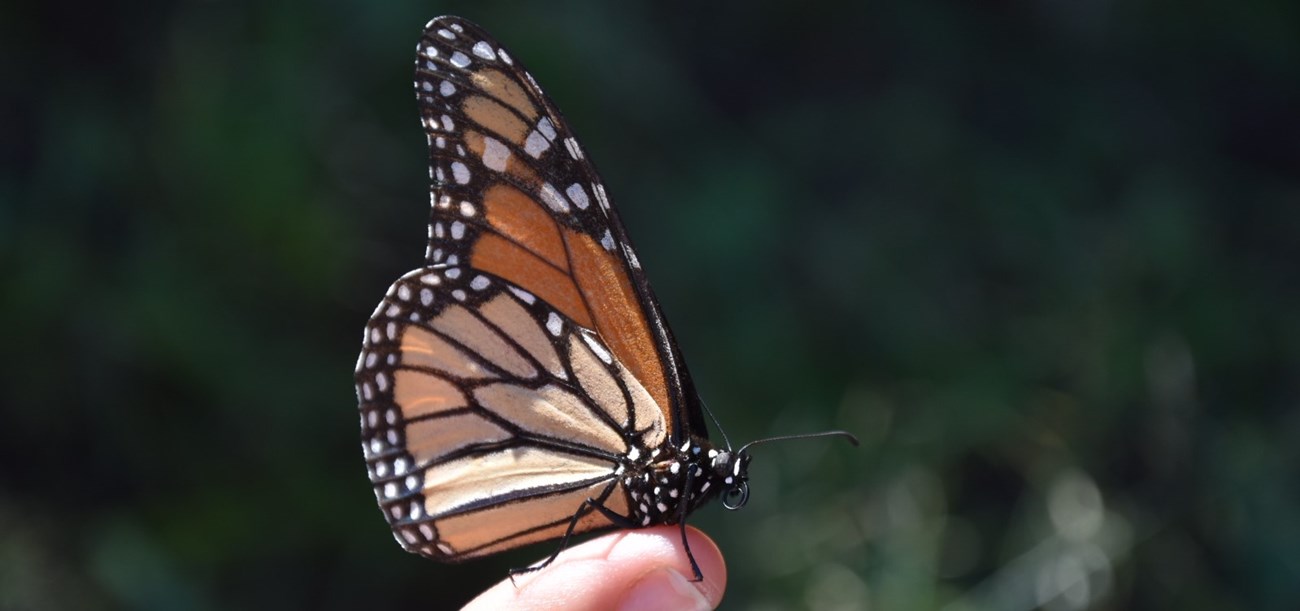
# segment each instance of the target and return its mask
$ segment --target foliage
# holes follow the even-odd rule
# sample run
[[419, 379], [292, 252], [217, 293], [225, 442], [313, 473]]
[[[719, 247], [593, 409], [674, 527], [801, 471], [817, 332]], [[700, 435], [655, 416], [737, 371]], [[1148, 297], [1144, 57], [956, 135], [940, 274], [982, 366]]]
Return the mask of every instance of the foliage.
[[524, 8], [501, 3], [142, 3], [67, 11], [42, 3], [0, 8], [7, 84], [0, 190], [0, 249], [10, 263], [0, 310], [9, 321], [0, 397], [0, 608], [372, 608], [459, 603], [548, 548], [447, 568], [400, 553], [372, 502], [360, 455], [351, 374], [363, 324], [388, 283], [421, 258], [426, 156], [410, 89], [412, 51], [422, 23], [438, 13], [462, 13], [496, 33], [557, 100], [602, 168], [704, 394], [733, 440], [841, 426], [862, 435], [863, 449], [808, 442], [761, 448], [752, 465], [754, 496], [744, 512], [702, 511], [698, 523], [718, 540], [731, 565], [727, 607], [762, 609], [1286, 608], [1300, 599], [1300, 318], [1300, 180], [1300, 40], [1294, 3], [948, 3], [931, 1], [846, 4], [766, 3], [681, 9], [574, 2]]

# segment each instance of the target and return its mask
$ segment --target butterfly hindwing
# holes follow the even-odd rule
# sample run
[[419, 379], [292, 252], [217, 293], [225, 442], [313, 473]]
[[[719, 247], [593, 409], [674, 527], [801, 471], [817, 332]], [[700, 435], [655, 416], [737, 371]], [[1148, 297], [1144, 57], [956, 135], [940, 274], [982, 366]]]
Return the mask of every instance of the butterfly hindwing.
[[[437, 559], [457, 561], [560, 536], [587, 499], [600, 499], [608, 511], [627, 516], [626, 492], [615, 476], [618, 463], [633, 446], [656, 447], [665, 440], [665, 426], [649, 394], [597, 337], [517, 286], [495, 277], [461, 301], [432, 289], [444, 283], [446, 266], [432, 266], [410, 272], [394, 284], [370, 320], [356, 374], [362, 416], [363, 446], [375, 493], [399, 543], [411, 551]], [[604, 515], [587, 511], [574, 528], [575, 533], [614, 526]]]

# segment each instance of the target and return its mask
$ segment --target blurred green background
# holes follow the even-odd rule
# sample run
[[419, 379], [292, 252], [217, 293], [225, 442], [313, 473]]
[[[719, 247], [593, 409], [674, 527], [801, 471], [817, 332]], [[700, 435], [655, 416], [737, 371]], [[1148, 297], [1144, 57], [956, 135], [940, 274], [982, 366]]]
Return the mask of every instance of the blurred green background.
[[365, 320], [390, 282], [422, 260], [427, 202], [426, 155], [410, 83], [415, 42], [427, 19], [461, 13], [494, 32], [549, 90], [603, 171], [705, 396], [733, 440], [840, 427], [860, 434], [865, 447], [806, 442], [761, 447], [752, 463], [753, 499], [743, 512], [703, 509], [693, 520], [718, 540], [731, 568], [725, 609], [1285, 609], [1300, 602], [1300, 12], [1295, 2], [764, 2], [685, 8], [646, 3], [336, 2], [141, 2], [123, 6], [8, 3], [1, 11], [0, 241], [6, 268], [0, 306], [6, 325], [0, 383], [0, 609], [446, 608], [461, 604], [514, 567], [550, 553], [549, 544], [466, 565], [444, 566], [404, 554], [391, 539], [364, 475], [351, 375]]

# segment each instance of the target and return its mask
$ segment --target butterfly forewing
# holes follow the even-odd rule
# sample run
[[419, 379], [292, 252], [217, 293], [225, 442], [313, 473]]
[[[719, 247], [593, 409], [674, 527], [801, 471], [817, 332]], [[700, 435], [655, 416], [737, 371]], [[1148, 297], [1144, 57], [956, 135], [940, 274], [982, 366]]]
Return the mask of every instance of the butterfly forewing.
[[[535, 294], [580, 325], [597, 333], [652, 394], [668, 422], [675, 422], [695, 393], [682, 378], [680, 358], [604, 186], [565, 121], [519, 61], [481, 29], [458, 18], [444, 17], [430, 22], [417, 48], [416, 87], [422, 122], [429, 140], [432, 208], [427, 259], [430, 265], [463, 266], [498, 275]], [[674, 423], [679, 434], [690, 425]], [[693, 433], [706, 435], [701, 425]]]

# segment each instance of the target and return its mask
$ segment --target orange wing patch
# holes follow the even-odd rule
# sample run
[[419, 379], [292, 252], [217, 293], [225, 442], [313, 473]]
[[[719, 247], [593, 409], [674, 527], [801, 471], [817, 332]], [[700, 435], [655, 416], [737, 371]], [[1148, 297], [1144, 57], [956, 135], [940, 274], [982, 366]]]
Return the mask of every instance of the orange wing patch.
[[483, 69], [475, 72], [471, 75], [471, 79], [480, 89], [507, 104], [529, 119], [535, 119], [538, 115], [537, 109], [526, 92], [515, 79], [506, 74], [494, 69]]
[[586, 328], [594, 328], [593, 319], [570, 275], [545, 261], [513, 241], [495, 234], [484, 234], [479, 237], [473, 247], [470, 263], [473, 267], [499, 276], [539, 297], [580, 325]]
[[588, 235], [570, 231], [565, 233], [565, 241], [569, 248], [571, 264], [581, 292], [594, 315], [596, 328], [602, 339], [649, 392], [663, 413], [665, 422], [672, 422], [670, 411], [671, 404], [661, 363], [648, 323], [638, 302], [637, 295], [621, 262]]
[[499, 184], [486, 189], [483, 198], [487, 220], [496, 231], [565, 272], [569, 270], [567, 257], [558, 226], [535, 200], [509, 185]]
[[485, 199], [486, 218], [491, 230], [480, 235], [473, 247], [470, 264], [475, 268], [494, 274], [538, 296], [579, 325], [597, 332], [617, 357], [645, 387], [662, 410], [666, 421], [671, 421], [669, 396], [665, 376], [651, 332], [623, 263], [588, 235], [568, 228], [559, 228], [536, 200], [509, 186], [496, 184]]
[[466, 115], [479, 124], [489, 129], [499, 136], [519, 146], [523, 145], [529, 129], [525, 123], [504, 106], [494, 100], [481, 96], [469, 96], [461, 108]]

